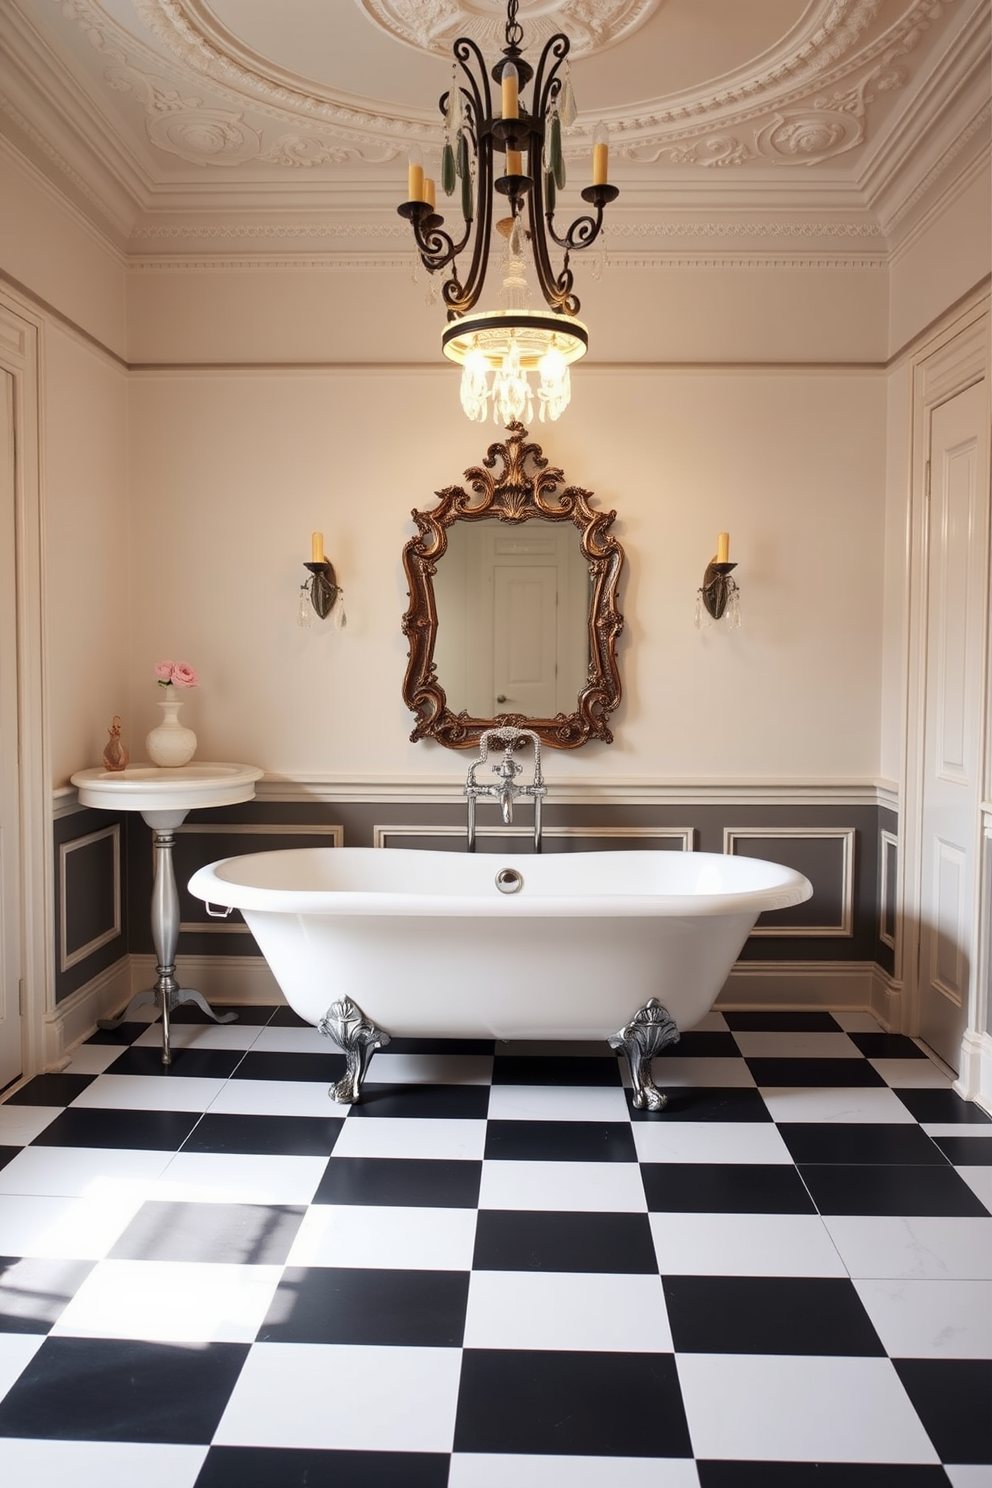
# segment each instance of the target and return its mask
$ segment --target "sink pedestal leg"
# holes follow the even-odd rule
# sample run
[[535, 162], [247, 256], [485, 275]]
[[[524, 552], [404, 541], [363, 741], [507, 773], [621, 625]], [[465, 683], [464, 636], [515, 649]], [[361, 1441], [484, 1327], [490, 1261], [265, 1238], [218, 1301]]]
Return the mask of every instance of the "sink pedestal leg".
[[[209, 1006], [201, 993], [193, 989], [181, 987], [175, 978], [175, 954], [179, 936], [179, 902], [172, 857], [176, 829], [186, 813], [169, 813], [169, 825], [162, 825], [153, 820], [149, 821], [153, 834], [154, 856], [154, 875], [151, 905], [151, 926], [157, 961], [155, 986], [135, 994], [119, 1018], [99, 1021], [99, 1028], [113, 1030], [130, 1018], [136, 1009], [150, 1002], [160, 1002], [162, 1018], [162, 1065], [171, 1065], [170, 1014], [177, 1005], [192, 1002], [217, 1023], [229, 1023], [238, 1017], [232, 1010], [219, 1016]], [[154, 817], [157, 813], [149, 813], [145, 818]]]
[[634, 1109], [663, 1110], [667, 1103], [667, 1095], [659, 1091], [653, 1083], [651, 1065], [653, 1057], [667, 1046], [678, 1041], [680, 1036], [676, 1023], [667, 1010], [656, 999], [652, 998], [638, 1010], [628, 1024], [606, 1040], [610, 1047], [625, 1054], [629, 1065], [633, 1090]]

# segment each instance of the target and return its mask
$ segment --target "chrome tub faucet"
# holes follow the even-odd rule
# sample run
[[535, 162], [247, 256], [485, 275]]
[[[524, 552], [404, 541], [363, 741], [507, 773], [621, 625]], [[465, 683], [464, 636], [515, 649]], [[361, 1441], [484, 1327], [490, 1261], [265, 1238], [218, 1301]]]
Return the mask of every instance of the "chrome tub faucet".
[[[480, 756], [469, 766], [465, 786], [468, 808], [467, 833], [467, 850], [474, 853], [476, 840], [476, 802], [480, 797], [497, 801], [500, 805], [503, 823], [509, 825], [513, 821], [513, 801], [522, 796], [533, 798], [534, 805], [534, 851], [539, 854], [542, 849], [542, 803], [547, 791], [541, 771], [541, 745], [539, 736], [532, 730], [510, 726], [487, 729], [480, 736]], [[534, 773], [531, 785], [517, 785], [517, 779], [524, 767], [513, 759], [514, 753], [526, 739], [532, 740], [534, 751]], [[490, 767], [498, 779], [487, 785], [480, 785], [476, 779], [476, 769], [488, 761], [490, 741], [503, 746], [502, 759]]]

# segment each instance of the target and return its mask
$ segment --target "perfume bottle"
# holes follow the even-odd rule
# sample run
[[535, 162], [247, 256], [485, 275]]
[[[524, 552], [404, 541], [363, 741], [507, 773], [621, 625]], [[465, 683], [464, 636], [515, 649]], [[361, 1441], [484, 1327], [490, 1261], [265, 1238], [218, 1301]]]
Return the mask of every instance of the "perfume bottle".
[[117, 772], [122, 771], [126, 768], [129, 758], [128, 750], [121, 737], [121, 719], [119, 715], [115, 715], [109, 733], [108, 742], [103, 752], [102, 761], [106, 770], [110, 772]]

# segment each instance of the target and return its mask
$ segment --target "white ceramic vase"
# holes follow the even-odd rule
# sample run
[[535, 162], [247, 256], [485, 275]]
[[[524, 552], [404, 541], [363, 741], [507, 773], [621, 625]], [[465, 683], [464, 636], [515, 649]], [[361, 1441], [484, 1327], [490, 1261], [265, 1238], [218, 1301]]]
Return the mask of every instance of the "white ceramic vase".
[[180, 723], [178, 717], [179, 710], [185, 700], [180, 690], [172, 684], [162, 690], [163, 694], [158, 700], [163, 712], [163, 721], [148, 733], [145, 740], [148, 756], [152, 763], [161, 767], [179, 767], [188, 763], [195, 753], [197, 741], [194, 731]]

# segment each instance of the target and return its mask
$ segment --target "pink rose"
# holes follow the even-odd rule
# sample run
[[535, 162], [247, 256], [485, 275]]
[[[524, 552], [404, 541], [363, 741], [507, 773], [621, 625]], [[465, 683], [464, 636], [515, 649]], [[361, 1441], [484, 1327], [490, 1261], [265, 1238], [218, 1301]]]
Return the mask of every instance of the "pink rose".
[[171, 660], [164, 660], [155, 665], [155, 673], [156, 677], [161, 684], [165, 685], [169, 684], [172, 680], [174, 664]]
[[183, 688], [193, 688], [199, 686], [199, 681], [196, 671], [186, 663], [175, 663], [172, 670], [172, 681], [175, 686]]

